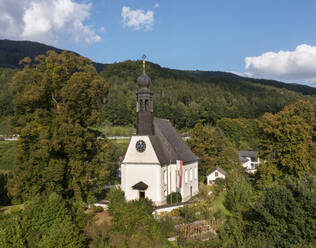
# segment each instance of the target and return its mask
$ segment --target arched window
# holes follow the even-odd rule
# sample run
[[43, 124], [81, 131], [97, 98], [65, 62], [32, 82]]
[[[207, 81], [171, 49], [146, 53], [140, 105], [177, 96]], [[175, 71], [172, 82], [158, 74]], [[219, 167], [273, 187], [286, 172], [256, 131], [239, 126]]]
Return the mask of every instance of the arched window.
[[145, 103], [145, 110], [146, 112], [149, 111], [149, 102], [146, 98]]
[[139, 105], [140, 103], [139, 110], [141, 112], [145, 111], [144, 110], [144, 105], [143, 100], [140, 100]]

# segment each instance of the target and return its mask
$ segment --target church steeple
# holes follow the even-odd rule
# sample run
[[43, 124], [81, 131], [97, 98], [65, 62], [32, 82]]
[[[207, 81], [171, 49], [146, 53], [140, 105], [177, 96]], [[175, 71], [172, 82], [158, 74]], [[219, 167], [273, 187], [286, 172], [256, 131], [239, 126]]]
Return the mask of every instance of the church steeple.
[[149, 88], [150, 84], [151, 84], [151, 80], [147, 75], [145, 71], [145, 61], [146, 55], [144, 55], [143, 58], [143, 71], [141, 75], [138, 79], [137, 81], [139, 89], [138, 90], [136, 94], [136, 100], [137, 108], [136, 106], [137, 116], [137, 121], [136, 134], [139, 135], [154, 135], [153, 124], [153, 108], [152, 95], [153, 95]]

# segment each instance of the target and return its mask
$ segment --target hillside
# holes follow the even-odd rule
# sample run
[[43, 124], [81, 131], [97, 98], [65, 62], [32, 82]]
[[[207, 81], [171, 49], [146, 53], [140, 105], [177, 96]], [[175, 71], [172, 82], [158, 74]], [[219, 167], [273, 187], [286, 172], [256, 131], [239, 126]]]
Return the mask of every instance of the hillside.
[[[151, 88], [154, 94], [154, 110], [156, 116], [170, 119], [178, 129], [186, 129], [191, 128], [198, 122], [214, 126], [223, 118], [245, 118], [250, 119], [257, 118], [266, 112], [276, 113], [281, 110], [284, 106], [302, 99], [309, 100], [316, 106], [316, 88], [300, 85], [292, 85], [276, 81], [245, 78], [231, 73], [223, 72], [199, 71], [186, 71], [163, 68], [156, 64], [147, 62], [146, 71], [153, 81]], [[106, 123], [115, 126], [135, 126], [135, 93], [137, 86], [136, 81], [142, 70], [141, 61], [126, 61], [124, 62], [98, 66], [100, 73], [107, 81], [109, 85], [109, 93], [104, 106], [100, 109], [101, 115], [100, 123]], [[0, 132], [8, 133], [8, 124], [13, 115], [13, 92], [8, 86], [13, 75], [18, 69], [18, 61], [25, 56], [33, 57], [52, 49], [58, 52], [62, 50], [39, 43], [24, 41], [15, 41], [1, 40], [0, 45], [0, 65], [5, 68], [0, 68]]]
[[[210, 76], [206, 76], [200, 73], [168, 69], [152, 63], [147, 63], [146, 71], [153, 81], [151, 88], [154, 93], [154, 111], [156, 116], [170, 119], [179, 129], [186, 128], [192, 128], [196, 122], [200, 122], [212, 125], [216, 125], [217, 121], [225, 117], [230, 118], [257, 118], [266, 112], [270, 112], [275, 113], [281, 110], [284, 106], [301, 99], [306, 99], [311, 101], [315, 104], [315, 95], [306, 96], [301, 93], [283, 88], [278, 88], [273, 86], [254, 83], [246, 79], [237, 79], [230, 77]], [[108, 120], [114, 125], [133, 125], [135, 121], [134, 113], [135, 109], [135, 93], [137, 86], [136, 82], [138, 77], [141, 73], [141, 61], [127, 61], [109, 65], [100, 73], [110, 83], [110, 91], [108, 99], [104, 109], [104, 118]]]
[[[0, 40], [0, 67], [7, 68], [20, 68], [19, 61], [25, 57], [35, 58], [38, 55], [46, 53], [49, 50], [53, 50], [60, 54], [63, 50], [37, 42], [27, 41], [14, 41], [4, 39], [6, 40]], [[181, 72], [185, 75], [191, 75], [200, 76], [203, 78], [227, 78], [234, 79], [240, 81], [246, 81], [258, 84], [267, 85], [273, 86], [279, 88], [283, 88], [294, 91], [299, 92], [305, 95], [316, 95], [316, 88], [310, 87], [305, 85], [295, 84], [290, 84], [277, 81], [274, 80], [258, 79], [242, 77], [232, 73], [227, 72], [215, 71], [190, 71], [170, 70]], [[108, 65], [105, 64], [94, 62], [94, 65], [99, 73]]]
[[212, 77], [216, 77], [231, 78], [237, 80], [245, 80], [254, 83], [273, 86], [279, 88], [283, 88], [294, 91], [299, 92], [305, 95], [315, 95], [316, 93], [316, 88], [300, 84], [290, 83], [286, 83], [274, 80], [260, 79], [251, 78], [247, 77], [242, 77], [238, 75], [231, 73], [227, 72], [215, 71], [192, 71], [188, 73], [191, 73], [200, 74], [204, 76]]
[[[20, 60], [26, 57], [34, 58], [38, 55], [43, 54], [50, 50], [52, 50], [60, 54], [63, 50], [55, 47], [46, 45], [38, 42], [28, 41], [18, 41], [8, 40], [4, 40], [0, 40], [0, 68], [20, 68], [19, 63]], [[103, 70], [106, 65], [99, 63], [94, 63], [94, 65], [98, 71]], [[80, 54], [74, 53], [78, 55]]]

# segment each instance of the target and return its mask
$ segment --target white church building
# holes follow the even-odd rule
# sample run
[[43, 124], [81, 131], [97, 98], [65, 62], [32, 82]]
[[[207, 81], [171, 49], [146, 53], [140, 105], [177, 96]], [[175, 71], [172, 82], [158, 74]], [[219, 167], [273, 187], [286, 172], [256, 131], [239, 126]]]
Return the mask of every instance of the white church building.
[[138, 79], [138, 84], [139, 88], [136, 94], [136, 98], [137, 109], [136, 107], [137, 120], [136, 135], [131, 138], [128, 148], [121, 166], [121, 188], [125, 193], [126, 200], [131, 200], [143, 198], [147, 198], [153, 201], [155, 205], [162, 205], [167, 203], [167, 195], [173, 192], [180, 192], [182, 196], [182, 201], [186, 201], [198, 193], [198, 159], [189, 148], [168, 120], [153, 117], [153, 106], [152, 93], [149, 87], [151, 83], [151, 79], [145, 74], [145, 63], [143, 60], [143, 73]]

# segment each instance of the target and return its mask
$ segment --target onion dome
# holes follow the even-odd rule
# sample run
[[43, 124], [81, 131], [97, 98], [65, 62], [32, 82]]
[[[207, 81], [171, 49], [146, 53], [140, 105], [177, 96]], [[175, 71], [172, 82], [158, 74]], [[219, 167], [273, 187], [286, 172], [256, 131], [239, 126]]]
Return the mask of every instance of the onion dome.
[[141, 76], [139, 76], [137, 81], [138, 83], [139, 88], [147, 88], [149, 87], [151, 83], [151, 79], [147, 75], [145, 72], [145, 70], [143, 70], [143, 72]]

